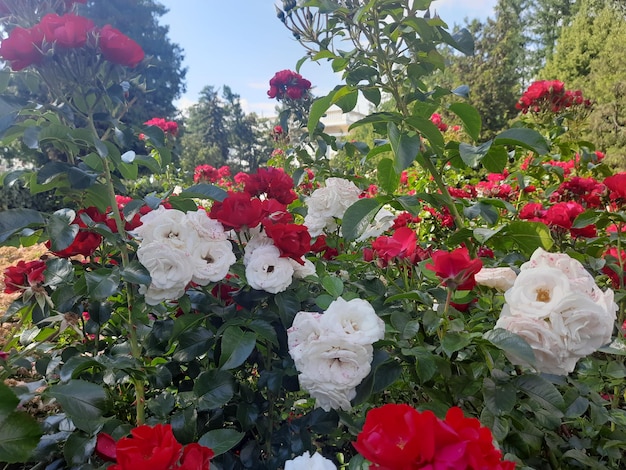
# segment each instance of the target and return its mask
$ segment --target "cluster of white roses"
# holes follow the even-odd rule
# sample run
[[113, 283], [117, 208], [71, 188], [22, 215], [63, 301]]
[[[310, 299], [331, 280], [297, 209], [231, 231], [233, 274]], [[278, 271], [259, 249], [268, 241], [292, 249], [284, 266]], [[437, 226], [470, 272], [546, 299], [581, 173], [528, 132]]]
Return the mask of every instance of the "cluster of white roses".
[[316, 189], [305, 201], [308, 209], [305, 217], [304, 224], [308, 229], [311, 236], [315, 237], [320, 235], [326, 230], [333, 232], [337, 229], [337, 219], [342, 219], [347, 209], [354, 203], [359, 200], [359, 196], [362, 192], [355, 184], [348, 180], [340, 178], [333, 177], [325, 179], [325, 187]]
[[279, 250], [265, 233], [257, 230], [245, 247], [244, 252], [244, 263], [247, 283], [253, 288], [275, 294], [285, 290], [289, 287], [293, 279], [302, 279], [310, 275], [315, 275], [315, 266], [310, 261], [303, 258], [301, 264], [293, 259], [286, 257], [282, 257]]
[[[527, 263], [522, 264], [520, 273], [505, 294], [506, 303], [495, 326], [506, 329], [522, 337], [534, 350], [537, 371], [560, 375], [566, 375], [574, 370], [577, 361], [610, 342], [616, 319], [617, 306], [613, 300], [613, 291], [608, 289], [604, 292], [598, 287], [593, 278], [578, 261], [563, 253], [550, 253], [538, 248]], [[525, 364], [519, 358], [510, 357], [511, 361], [518, 364]]]
[[183, 295], [190, 281], [202, 286], [222, 280], [236, 260], [231, 244], [221, 223], [209, 218], [205, 210], [185, 213], [175, 209], [168, 209], [161, 207], [141, 217], [142, 225], [135, 229], [134, 235], [141, 240], [137, 253], [139, 261], [149, 271], [151, 278], [151, 285], [140, 287], [140, 293], [144, 295], [147, 304], [156, 305], [165, 300], [177, 299]]
[[356, 388], [370, 372], [373, 355], [373, 343], [384, 338], [385, 328], [384, 322], [378, 316], [369, 302], [362, 299], [353, 299], [349, 301], [339, 298], [332, 302], [326, 311], [322, 314], [314, 312], [300, 312], [295, 316], [293, 324], [288, 330], [288, 338], [289, 352], [299, 373], [300, 387], [316, 399], [316, 406], [328, 411], [334, 409], [351, 410], [350, 402], [356, 395]]

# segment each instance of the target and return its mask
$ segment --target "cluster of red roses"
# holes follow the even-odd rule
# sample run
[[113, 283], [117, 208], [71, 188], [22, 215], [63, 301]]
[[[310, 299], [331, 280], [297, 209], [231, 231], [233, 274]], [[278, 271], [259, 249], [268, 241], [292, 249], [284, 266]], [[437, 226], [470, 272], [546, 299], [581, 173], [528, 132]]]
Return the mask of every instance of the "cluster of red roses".
[[231, 176], [231, 171], [229, 167], [225, 165], [218, 169], [208, 164], [197, 165], [194, 171], [193, 179], [194, 183], [208, 182], [228, 187], [232, 186], [232, 182], [227, 179]]
[[196, 443], [188, 444], [184, 446], [177, 441], [173, 433], [171, 425], [158, 424], [154, 426], [142, 425], [131, 430], [131, 437], [124, 437], [116, 442], [110, 435], [103, 433], [98, 434], [95, 452], [103, 460], [116, 463], [107, 468], [110, 470], [210, 470], [210, 461], [214, 456], [214, 452], [209, 448]]
[[287, 210], [287, 206], [297, 199], [292, 178], [279, 168], [268, 167], [259, 169], [256, 174], [240, 174], [240, 181], [243, 185], [243, 191], [229, 191], [227, 197], [221, 202], [214, 202], [209, 213], [209, 217], [218, 221], [228, 230], [240, 231], [255, 228], [262, 223], [266, 233], [271, 239], [280, 252], [282, 257], [289, 257], [302, 264], [302, 256], [310, 251], [311, 245], [311, 237], [306, 227], [302, 225], [294, 224], [292, 214]]
[[361, 455], [374, 464], [373, 468], [380, 470], [416, 470], [439, 469], [488, 470], [515, 470], [515, 462], [503, 461], [501, 451], [494, 447], [492, 433], [475, 418], [466, 418], [459, 407], [451, 407], [442, 421], [431, 411], [420, 412], [407, 404], [388, 404], [368, 412], [363, 429], [358, 435], [354, 446]]
[[175, 137], [178, 133], [178, 124], [173, 121], [169, 121], [163, 118], [153, 118], [143, 123], [147, 126], [154, 126], [160, 128], [164, 133]]
[[60, 16], [52, 12], [44, 16], [39, 23], [29, 28], [16, 27], [10, 31], [9, 36], [0, 43], [0, 57], [9, 63], [14, 71], [21, 70], [31, 65], [39, 65], [53, 53], [61, 53], [78, 49], [88, 48], [100, 53], [107, 61], [129, 67], [135, 67], [144, 59], [144, 53], [141, 47], [134, 41], [110, 25], [106, 25], [98, 29], [90, 19], [74, 14], [67, 14]]
[[21, 260], [16, 265], [6, 268], [4, 272], [4, 284], [5, 286], [4, 293], [11, 294], [23, 291], [30, 288], [35, 288], [41, 285], [45, 280], [46, 263], [42, 260], [25, 261]]
[[290, 70], [283, 70], [276, 73], [270, 81], [270, 88], [267, 93], [270, 98], [280, 100], [284, 99], [299, 100], [307, 97], [312, 85], [310, 81], [304, 78], [299, 74]]
[[587, 108], [591, 106], [591, 101], [584, 98], [581, 90], [566, 90], [563, 82], [556, 80], [540, 80], [532, 83], [522, 95], [516, 105], [517, 109], [521, 110], [524, 115], [529, 112], [538, 113], [548, 111], [548, 112], [557, 113], [573, 106], [582, 106]]

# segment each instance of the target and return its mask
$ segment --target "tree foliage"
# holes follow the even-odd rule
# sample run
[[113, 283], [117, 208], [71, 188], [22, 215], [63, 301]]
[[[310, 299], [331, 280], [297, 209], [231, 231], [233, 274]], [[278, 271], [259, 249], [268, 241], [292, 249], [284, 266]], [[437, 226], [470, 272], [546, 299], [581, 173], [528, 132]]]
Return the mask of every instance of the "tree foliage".
[[270, 134], [269, 123], [260, 119], [254, 114], [245, 114], [241, 106], [239, 95], [235, 94], [228, 86], [224, 86], [221, 98], [218, 90], [211, 86], [205, 86], [201, 92], [198, 102], [189, 108], [182, 144], [181, 162], [183, 170], [191, 173], [198, 164], [207, 164], [219, 166], [228, 164], [237, 169], [255, 170], [268, 159], [273, 147], [269, 139]]
[[611, 163], [623, 165], [623, 159], [626, 153], [623, 149], [626, 144], [626, 65], [622, 59], [623, 45], [626, 41], [626, 15], [620, 2], [599, 2], [595, 0], [584, 0], [581, 4], [580, 9], [569, 26], [564, 27], [556, 45], [555, 53], [541, 72], [541, 77], [561, 80], [570, 88], [580, 88], [594, 103], [594, 110], [590, 118], [592, 133], [601, 150], [607, 151]]
[[448, 73], [452, 76], [453, 86], [468, 85], [470, 89], [470, 102], [480, 113], [483, 118], [483, 136], [489, 138], [505, 127], [509, 120], [517, 114], [515, 106], [521, 87], [525, 42], [521, 26], [521, 21], [526, 3], [525, 0], [500, 0], [496, 6], [496, 17], [487, 19], [485, 23], [474, 20], [469, 26], [475, 40], [475, 52], [473, 56], [453, 55]]

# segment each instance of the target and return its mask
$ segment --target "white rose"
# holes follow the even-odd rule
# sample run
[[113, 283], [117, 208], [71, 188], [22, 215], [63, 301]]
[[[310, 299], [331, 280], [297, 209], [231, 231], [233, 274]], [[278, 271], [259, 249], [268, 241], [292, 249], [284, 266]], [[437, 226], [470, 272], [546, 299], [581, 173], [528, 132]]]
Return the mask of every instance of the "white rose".
[[309, 344], [319, 339], [323, 332], [320, 320], [322, 314], [315, 312], [306, 312], [302, 311], [297, 313], [293, 321], [292, 325], [287, 331], [289, 352], [294, 361], [296, 368], [300, 369], [305, 351]]
[[186, 221], [190, 227], [194, 229], [200, 239], [207, 240], [222, 241], [228, 239], [223, 226], [219, 221], [210, 218], [205, 210], [202, 209], [197, 211], [187, 212], [186, 217]]
[[337, 470], [337, 468], [330, 459], [324, 458], [320, 453], [315, 453], [311, 456], [308, 451], [302, 455], [291, 460], [286, 461], [285, 464], [284, 470]]
[[294, 271], [287, 258], [281, 258], [279, 249], [272, 245], [258, 248], [253, 251], [249, 259], [245, 272], [248, 283], [252, 288], [275, 294], [286, 290], [291, 283]]
[[316, 189], [306, 200], [307, 212], [304, 223], [313, 237], [320, 235], [325, 228], [331, 230], [337, 227], [333, 218], [342, 219], [347, 208], [357, 201], [358, 201], [361, 190], [353, 183], [347, 180], [340, 178], [328, 178], [325, 183], [325, 187]]
[[249, 264], [252, 254], [256, 249], [269, 246], [274, 246], [273, 240], [267, 236], [266, 232], [259, 232], [254, 234], [251, 238], [247, 243], [244, 249], [244, 255], [243, 262], [246, 267]]
[[330, 215], [337, 218], [341, 219], [348, 207], [360, 199], [358, 198], [362, 192], [353, 182], [342, 178], [331, 177], [326, 179], [325, 184], [326, 188], [331, 192], [330, 202], [332, 203], [333, 209]]
[[308, 276], [316, 276], [316, 271], [315, 266], [312, 262], [307, 259], [303, 258], [304, 264], [299, 264], [295, 259], [288, 258], [289, 261], [294, 270], [294, 278], [298, 279], [302, 279]]
[[157, 209], [150, 212], [141, 217], [142, 225], [135, 229], [134, 234], [142, 239], [142, 244], [149, 243], [157, 241], [164, 242], [174, 247], [182, 249], [186, 246], [189, 235], [189, 231], [185, 226], [186, 216], [182, 211], [172, 209], [166, 209], [161, 205]]
[[569, 280], [562, 271], [555, 268], [539, 266], [533, 269], [527, 269], [520, 272], [511, 288], [505, 292], [505, 299], [513, 315], [524, 315], [530, 318], [543, 319], [548, 317], [554, 308], [565, 296], [571, 292]]
[[206, 285], [210, 282], [217, 282], [225, 278], [229, 271], [231, 265], [236, 262], [236, 258], [232, 250], [232, 245], [230, 241], [226, 240], [219, 241], [215, 240], [202, 240], [197, 242], [191, 253], [191, 257], [193, 261], [193, 274], [192, 281], [202, 286]]
[[[553, 331], [549, 322], [541, 319], [510, 315], [506, 314], [506, 305], [503, 313], [496, 323], [495, 328], [503, 328], [523, 338], [533, 350], [535, 358], [535, 366], [538, 372], [543, 372], [558, 375], [566, 375], [574, 370], [578, 357], [571, 356], [568, 352], [562, 337]], [[508, 359], [514, 364], [521, 365], [528, 365], [518, 357], [507, 354]]]
[[616, 304], [614, 309], [607, 310], [606, 306], [601, 303], [596, 303], [590, 298], [580, 293], [572, 293], [563, 299], [555, 308], [550, 316], [551, 328], [564, 340], [565, 346], [571, 355], [581, 357], [589, 355], [610, 342], [616, 318]]
[[357, 344], [370, 345], [379, 340], [384, 338], [385, 330], [385, 325], [383, 320], [378, 316], [370, 303], [362, 299], [354, 299], [347, 301], [342, 298], [339, 298], [331, 303], [321, 318], [322, 328], [332, 334], [346, 335], [349, 341]]
[[539, 247], [533, 254], [528, 262], [522, 264], [520, 268], [522, 271], [539, 267], [551, 267], [559, 270], [569, 279], [572, 290], [586, 293], [588, 295], [593, 295], [598, 288], [592, 275], [588, 273], [582, 264], [577, 260], [564, 253], [551, 253], [546, 251]]
[[517, 277], [516, 273], [513, 269], [506, 267], [502, 267], [498, 268], [482, 268], [479, 272], [475, 274], [475, 280], [477, 284], [496, 289], [500, 291], [505, 291], [512, 287]]
[[184, 292], [185, 288], [192, 278], [193, 274], [193, 264], [188, 253], [184, 250], [178, 249], [163, 241], [157, 241], [149, 243], [142, 243], [137, 252], [138, 260], [149, 272], [152, 280], [148, 290], [146, 301], [153, 306], [163, 300], [179, 298]]
[[332, 217], [325, 217], [320, 214], [314, 214], [309, 212], [305, 217], [303, 224], [306, 226], [312, 238], [314, 238], [322, 234], [324, 230], [333, 231], [338, 227], [335, 221]]
[[355, 344], [348, 341], [337, 341], [336, 335], [328, 339], [323, 336], [319, 339], [309, 343], [304, 352], [303, 364], [300, 370], [299, 380], [301, 388], [307, 391], [312, 397], [316, 398], [316, 406], [321, 407], [326, 410], [340, 408], [344, 410], [350, 410], [350, 401], [355, 395], [355, 389], [370, 372], [373, 355], [373, 349], [371, 345], [365, 345]]

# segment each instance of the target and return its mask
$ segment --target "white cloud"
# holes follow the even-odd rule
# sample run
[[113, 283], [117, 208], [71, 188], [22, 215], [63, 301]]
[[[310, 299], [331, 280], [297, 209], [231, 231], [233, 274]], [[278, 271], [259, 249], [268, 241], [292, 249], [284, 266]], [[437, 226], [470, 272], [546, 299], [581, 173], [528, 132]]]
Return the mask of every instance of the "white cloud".
[[244, 98], [241, 98], [240, 102], [243, 110], [246, 114], [253, 113], [253, 112], [262, 117], [271, 118], [275, 117], [277, 114], [275, 110], [276, 103], [274, 101], [260, 102], [251, 102]]

